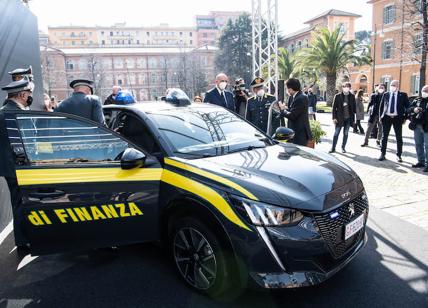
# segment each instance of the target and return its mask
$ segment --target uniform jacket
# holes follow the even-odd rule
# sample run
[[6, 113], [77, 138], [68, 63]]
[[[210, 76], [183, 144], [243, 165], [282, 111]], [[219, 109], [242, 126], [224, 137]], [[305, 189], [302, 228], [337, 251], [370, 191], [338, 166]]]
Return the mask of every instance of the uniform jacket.
[[293, 97], [291, 97], [288, 103], [288, 110], [283, 110], [281, 113], [282, 116], [288, 119], [288, 127], [294, 130], [295, 135], [292, 141], [295, 144], [306, 146], [309, 140], [312, 139], [312, 136], [310, 128], [308, 112], [308, 106], [309, 104], [308, 97], [301, 92], [299, 92]]
[[[400, 120], [404, 122], [406, 119], [407, 115], [407, 111], [409, 107], [409, 100], [407, 94], [404, 92], [398, 91], [397, 94], [397, 113]], [[389, 107], [390, 94], [390, 92], [385, 92], [381, 100], [379, 112], [381, 120], [385, 115]]]
[[[246, 115], [246, 119], [261, 130], [266, 133], [267, 129], [269, 114], [269, 109], [272, 103], [276, 101], [275, 97], [269, 94], [265, 94], [262, 98], [257, 97], [259, 96], [254, 96], [249, 99], [247, 105]], [[280, 118], [275, 116], [275, 114], [273, 111], [272, 128], [272, 132], [275, 132], [276, 128], [280, 126]]]
[[376, 92], [371, 95], [370, 100], [368, 107], [369, 113], [369, 120], [367, 120], [371, 123], [374, 123], [375, 119], [377, 118], [379, 114], [380, 104], [383, 94], [384, 93], [381, 94], [377, 92]]
[[8, 99], [7, 98], [3, 105], [0, 109], [5, 110], [22, 110], [17, 103], [12, 100]]
[[[428, 133], [428, 98], [418, 98], [414, 99], [407, 111], [407, 112], [410, 116], [410, 121], [416, 125], [422, 125], [423, 129], [425, 133]], [[422, 115], [418, 120], [416, 117], [417, 113], [414, 113], [414, 108], [415, 108], [418, 107], [422, 108]]]
[[[345, 98], [345, 93], [344, 95], [343, 92], [335, 95], [332, 108], [332, 118], [337, 120], [337, 126], [341, 127], [344, 126], [344, 106], [343, 106]], [[355, 97], [352, 93], [348, 94], [349, 98], [350, 116], [352, 122], [354, 122], [354, 119], [356, 111], [356, 106]]]
[[364, 120], [365, 111], [364, 110], [364, 106], [362, 98], [356, 98], [356, 120]]
[[106, 105], [115, 104], [115, 100], [113, 96], [115, 95], [111, 94], [106, 98], [105, 102], [104, 100], [104, 105]]
[[217, 88], [215, 87], [214, 87], [206, 93], [204, 100], [205, 103], [215, 104], [216, 105], [224, 107], [230, 110], [235, 111], [235, 102], [233, 96], [234, 95], [230, 92], [225, 90], [224, 93], [225, 98], [227, 102], [227, 105], [226, 102], [222, 98]]
[[101, 124], [104, 124], [104, 117], [102, 109], [102, 105], [100, 100], [97, 96], [91, 95], [87, 95], [83, 93], [79, 92], [74, 92], [71, 97], [68, 98], [59, 104], [59, 105], [55, 110], [56, 112], [60, 112], [72, 114], [86, 118], [92, 120]]

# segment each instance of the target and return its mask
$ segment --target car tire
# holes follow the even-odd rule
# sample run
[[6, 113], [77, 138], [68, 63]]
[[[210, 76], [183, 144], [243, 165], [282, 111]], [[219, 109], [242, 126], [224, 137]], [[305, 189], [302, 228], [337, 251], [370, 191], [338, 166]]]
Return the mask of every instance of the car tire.
[[211, 297], [218, 298], [228, 297], [233, 285], [233, 257], [226, 247], [225, 243], [216, 235], [202, 222], [198, 219], [191, 217], [179, 218], [173, 222], [169, 238], [170, 248], [173, 260], [180, 277], [189, 285], [196, 290]]

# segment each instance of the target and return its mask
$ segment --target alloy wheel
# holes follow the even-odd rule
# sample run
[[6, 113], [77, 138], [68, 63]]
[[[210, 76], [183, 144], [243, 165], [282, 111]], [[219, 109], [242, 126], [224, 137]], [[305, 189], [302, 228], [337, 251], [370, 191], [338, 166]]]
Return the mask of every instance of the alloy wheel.
[[178, 268], [181, 274], [188, 283], [194, 287], [201, 290], [206, 290], [213, 286], [215, 282], [217, 273], [217, 261], [213, 249], [208, 241], [200, 232], [193, 228], [188, 227], [179, 229], [175, 235], [173, 243], [174, 257]]

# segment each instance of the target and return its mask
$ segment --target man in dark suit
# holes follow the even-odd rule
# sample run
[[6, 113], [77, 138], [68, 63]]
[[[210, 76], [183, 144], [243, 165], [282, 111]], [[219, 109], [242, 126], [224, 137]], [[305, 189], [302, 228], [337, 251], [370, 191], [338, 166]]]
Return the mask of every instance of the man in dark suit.
[[379, 121], [379, 112], [381, 100], [383, 95], [385, 91], [385, 84], [380, 84], [376, 86], [376, 91], [371, 95], [370, 100], [368, 107], [368, 111], [369, 115], [368, 124], [364, 142], [361, 146], [364, 147], [368, 146], [368, 142], [371, 134], [374, 128], [378, 125], [377, 144], [380, 146], [381, 137], [382, 133], [382, 126]]
[[309, 121], [308, 112], [308, 97], [301, 92], [301, 85], [298, 79], [292, 78], [287, 80], [286, 85], [287, 91], [290, 96], [288, 105], [288, 109], [286, 109], [286, 105], [283, 103], [278, 103], [281, 110], [281, 116], [288, 119], [288, 127], [294, 130], [295, 134], [292, 143], [303, 146], [307, 146], [308, 142], [312, 137]]
[[215, 79], [216, 86], [207, 92], [203, 102], [213, 104], [224, 107], [232, 111], [235, 111], [235, 104], [234, 99], [232, 93], [226, 90], [228, 83], [228, 79], [227, 74], [221, 73], [216, 76], [216, 81]]
[[406, 93], [399, 91], [399, 81], [394, 79], [391, 83], [389, 92], [384, 93], [380, 105], [379, 113], [383, 129], [381, 149], [381, 155], [378, 160], [382, 161], [385, 160], [388, 138], [392, 126], [394, 128], [397, 144], [397, 162], [403, 162], [401, 157], [403, 144], [402, 133], [402, 126], [406, 120], [407, 114], [407, 110], [409, 107], [409, 100]]
[[105, 122], [103, 113], [102, 108], [102, 104], [98, 96], [93, 95], [93, 87], [94, 83], [91, 81], [83, 79], [79, 79], [71, 81], [70, 86], [75, 90], [71, 97], [68, 98], [63, 101], [59, 105], [55, 110], [56, 112], [60, 112], [72, 114], [86, 118], [102, 124]]
[[309, 103], [309, 107], [312, 108], [313, 116], [314, 120], [316, 120], [316, 111], [317, 111], [316, 107], [317, 103], [317, 96], [313, 94], [313, 89], [311, 88], [308, 89], [308, 95], [307, 93]]
[[335, 151], [339, 136], [342, 128], [343, 130], [342, 153], [346, 153], [346, 146], [350, 127], [353, 125], [356, 111], [356, 107], [355, 96], [351, 92], [351, 85], [348, 81], [342, 85], [342, 92], [335, 95], [333, 102], [332, 111], [332, 116], [335, 127], [335, 130], [332, 147], [329, 153], [334, 153]]
[[11, 82], [11, 83], [1, 89], [8, 93], [7, 99], [5, 100], [1, 109], [6, 110], [26, 110], [32, 103], [33, 99], [32, 94], [34, 87], [33, 83], [27, 79], [22, 79], [20, 80]]

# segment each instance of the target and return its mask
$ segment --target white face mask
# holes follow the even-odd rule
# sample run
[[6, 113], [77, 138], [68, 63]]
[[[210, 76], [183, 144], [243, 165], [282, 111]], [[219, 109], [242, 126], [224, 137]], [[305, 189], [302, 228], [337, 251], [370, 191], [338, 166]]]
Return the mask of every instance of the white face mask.
[[262, 97], [264, 96], [265, 92], [265, 91], [266, 90], [262, 89], [258, 91], [257, 92], [257, 96]]
[[390, 89], [392, 92], [396, 92], [397, 91], [397, 87], [395, 86], [391, 86]]
[[218, 86], [221, 91], [222, 89], [222, 91], [226, 89], [227, 85], [227, 82], [220, 82]]
[[422, 98], [428, 98], [428, 93], [426, 92], [422, 92], [421, 96], [422, 94]]
[[350, 92], [350, 88], [348, 87], [344, 87], [343, 90], [344, 93], [347, 94]]
[[378, 89], [378, 93], [383, 94], [385, 90], [382, 88], [380, 89]]

